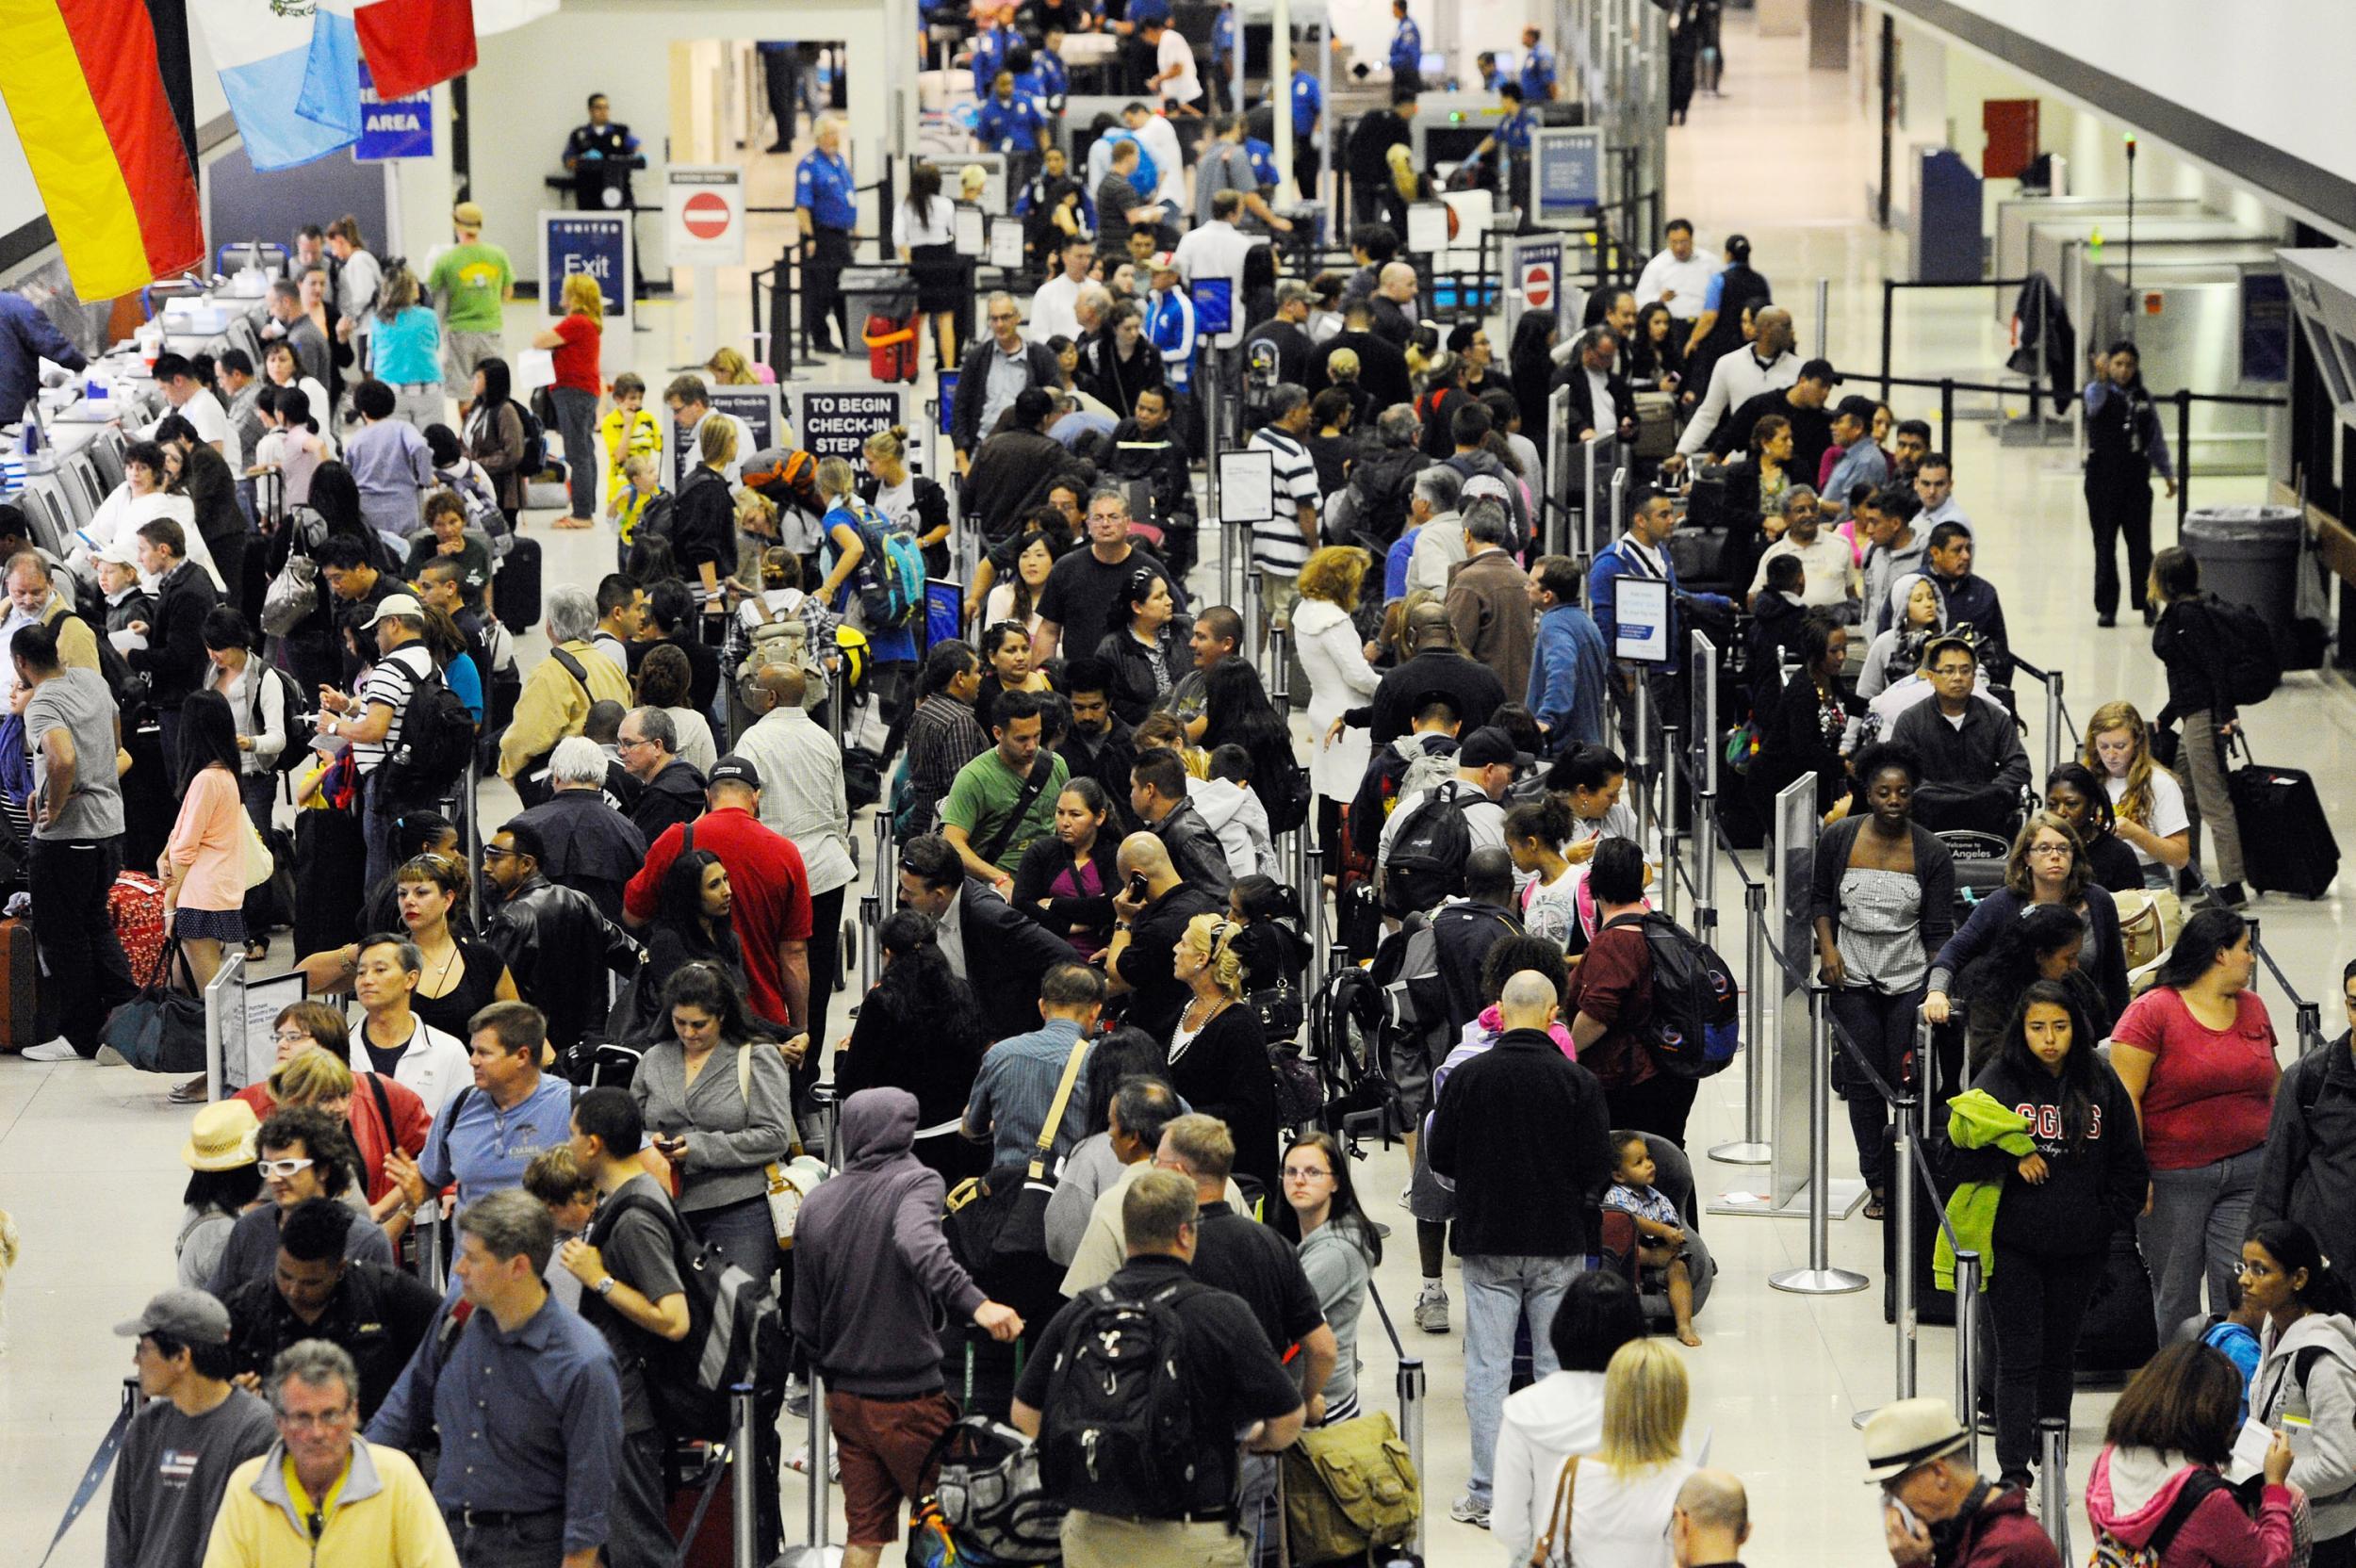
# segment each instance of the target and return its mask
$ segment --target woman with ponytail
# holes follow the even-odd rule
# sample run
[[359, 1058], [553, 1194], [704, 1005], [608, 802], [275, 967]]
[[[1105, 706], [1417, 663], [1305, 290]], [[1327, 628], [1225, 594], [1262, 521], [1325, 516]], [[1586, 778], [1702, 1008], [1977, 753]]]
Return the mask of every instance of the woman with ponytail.
[[2268, 1428], [2300, 1427], [2302, 1440], [2287, 1478], [2288, 1484], [2305, 1493], [2312, 1511], [2313, 1568], [2345, 1568], [2356, 1560], [2356, 1324], [2349, 1315], [2356, 1303], [2348, 1283], [2323, 1255], [2312, 1233], [2296, 1221], [2277, 1219], [2254, 1225], [2243, 1246], [2240, 1278], [2244, 1305], [2265, 1311], [2261, 1362], [2250, 1389], [2249, 1417]]

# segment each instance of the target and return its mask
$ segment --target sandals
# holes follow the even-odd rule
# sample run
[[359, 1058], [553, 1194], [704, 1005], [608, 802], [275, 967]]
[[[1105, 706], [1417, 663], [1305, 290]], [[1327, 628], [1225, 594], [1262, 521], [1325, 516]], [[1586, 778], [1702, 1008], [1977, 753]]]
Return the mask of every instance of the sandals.
[[1870, 1220], [1881, 1220], [1885, 1218], [1885, 1194], [1877, 1190], [1870, 1193], [1863, 1211], [1864, 1217]]
[[248, 940], [244, 945], [244, 956], [247, 962], [252, 963], [261, 962], [267, 958], [270, 951], [270, 943], [267, 939]]

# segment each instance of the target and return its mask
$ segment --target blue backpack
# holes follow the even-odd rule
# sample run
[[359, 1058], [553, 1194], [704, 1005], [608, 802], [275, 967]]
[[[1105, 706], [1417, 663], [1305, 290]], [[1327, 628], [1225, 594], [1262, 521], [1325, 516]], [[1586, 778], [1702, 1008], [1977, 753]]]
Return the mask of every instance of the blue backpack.
[[847, 498], [843, 504], [851, 514], [866, 552], [859, 569], [858, 602], [867, 629], [905, 629], [913, 624], [926, 598], [927, 570], [913, 530], [889, 518], [865, 502]]
[[1653, 1012], [1642, 1034], [1655, 1064], [1670, 1075], [1694, 1080], [1712, 1075], [1730, 1064], [1740, 1046], [1740, 989], [1727, 964], [1713, 949], [1661, 913], [1617, 916], [1604, 927], [1637, 926], [1645, 940], [1652, 971]]

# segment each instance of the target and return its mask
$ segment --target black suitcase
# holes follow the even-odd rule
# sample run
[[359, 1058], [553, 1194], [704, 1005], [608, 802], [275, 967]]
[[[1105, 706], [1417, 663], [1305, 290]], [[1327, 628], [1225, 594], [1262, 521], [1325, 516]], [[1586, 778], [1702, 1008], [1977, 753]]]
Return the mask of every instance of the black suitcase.
[[2310, 775], [2299, 770], [2250, 763], [2228, 774], [2229, 793], [2240, 830], [2248, 886], [2254, 891], [2278, 891], [2311, 900], [2322, 897], [2336, 875], [2340, 854]]
[[[1914, 1298], [1919, 1323], [1952, 1326], [1955, 1317], [1954, 1292], [1939, 1288], [1934, 1276], [1934, 1258], [1941, 1208], [1952, 1190], [1942, 1168], [1943, 1140], [1936, 1137], [1926, 1142], [1924, 1152], [1939, 1184], [1936, 1200], [1925, 1191], [1919, 1168], [1909, 1173], [1914, 1203]], [[1883, 1314], [1885, 1323], [1895, 1323], [1896, 1227], [1893, 1215], [1882, 1223]], [[1894, 1166], [1897, 1150], [1894, 1127], [1884, 1133], [1884, 1152], [1893, 1189], [1900, 1176]], [[1870, 1086], [1858, 1085], [1851, 1093], [1873, 1093]], [[1943, 1118], [1943, 1103], [1936, 1111]]]
[[518, 533], [508, 555], [499, 562], [493, 596], [498, 618], [509, 630], [520, 633], [537, 625], [542, 615], [542, 562], [540, 543]]
[[2104, 1278], [2098, 1283], [2081, 1325], [2074, 1354], [2075, 1382], [2080, 1386], [2123, 1387], [2134, 1372], [2156, 1354], [2159, 1348], [2154, 1320], [2154, 1300], [2147, 1270], [2133, 1227], [2119, 1227], [2112, 1233]]
[[348, 811], [310, 809], [299, 812], [296, 829], [296, 870], [292, 950], [298, 955], [318, 953], [353, 941], [363, 901], [367, 846], [359, 819]]

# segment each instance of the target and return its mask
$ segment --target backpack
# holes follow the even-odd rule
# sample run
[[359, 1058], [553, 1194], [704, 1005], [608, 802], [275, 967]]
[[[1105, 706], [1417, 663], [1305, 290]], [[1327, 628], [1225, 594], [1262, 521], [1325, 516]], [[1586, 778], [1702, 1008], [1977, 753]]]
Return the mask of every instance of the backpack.
[[2096, 1529], [2089, 1568], [2157, 1568], [2171, 1543], [2195, 1511], [2212, 1493], [2228, 1489], [2228, 1483], [2215, 1472], [2201, 1465], [2193, 1468], [2180, 1486], [2177, 1495], [2152, 1533], [2142, 1547], [2131, 1547], [2102, 1529]]
[[2203, 602], [2216, 648], [2215, 667], [2219, 673], [2224, 693], [2237, 708], [2265, 702], [2278, 688], [2282, 673], [2281, 659], [2270, 629], [2262, 615], [2250, 606], [2210, 596]]
[[549, 466], [546, 425], [529, 401], [510, 399], [518, 416], [522, 433], [522, 456], [517, 469], [528, 480], [539, 477]]
[[850, 512], [866, 553], [859, 565], [857, 599], [864, 624], [869, 630], [904, 629], [911, 625], [925, 600], [927, 577], [922, 551], [913, 530], [889, 519], [867, 503], [847, 498], [843, 507]]
[[1603, 927], [1638, 927], [1645, 941], [1652, 972], [1653, 1005], [1651, 1018], [1644, 1027], [1644, 1042], [1656, 1065], [1671, 1075], [1692, 1079], [1709, 1077], [1729, 1065], [1740, 1046], [1740, 990], [1728, 965], [1713, 949], [1661, 913], [1617, 916]]
[[633, 1208], [655, 1215], [670, 1235], [674, 1258], [689, 1308], [689, 1332], [676, 1344], [650, 1334], [641, 1335], [643, 1380], [659, 1427], [671, 1438], [715, 1440], [728, 1434], [730, 1387], [744, 1381], [762, 1385], [782, 1383], [789, 1348], [785, 1328], [770, 1291], [712, 1247], [694, 1240], [671, 1205], [632, 1193], [608, 1200], [600, 1208], [586, 1237], [591, 1246], [603, 1246], [620, 1215]]
[[1383, 994], [1383, 1030], [1386, 1041], [1395, 1045], [1439, 1043], [1448, 1024], [1447, 987], [1441, 976], [1437, 927], [1428, 912], [1409, 912], [1399, 931], [1386, 938], [1375, 954], [1370, 974]]
[[818, 490], [815, 478], [816, 460], [806, 450], [778, 447], [760, 449], [742, 463], [739, 482], [782, 509], [793, 506], [812, 516], [822, 516], [827, 509]]
[[1471, 844], [1461, 783], [1453, 780], [1430, 792], [1409, 808], [1396, 833], [1383, 877], [1383, 911], [1395, 918], [1435, 908], [1446, 897], [1461, 895]]
[[1385, 1090], [1381, 1037], [1386, 1013], [1383, 989], [1368, 970], [1353, 963], [1335, 967], [1311, 995], [1307, 1008], [1307, 1030], [1303, 1057], [1318, 1071], [1329, 1125], [1338, 1127], [1345, 1116], [1381, 1103]]
[[268, 685], [276, 688], [276, 704], [286, 741], [272, 765], [277, 774], [293, 774], [308, 762], [315, 720], [302, 708], [295, 682], [282, 672], [253, 661], [250, 665], [257, 674], [251, 698], [252, 734], [264, 732], [262, 686]]
[[414, 808], [438, 804], [459, 783], [475, 750], [476, 731], [473, 714], [429, 659], [429, 673], [416, 684], [401, 714], [400, 744], [381, 763], [388, 800], [401, 808]]
[[1041, 1475], [1049, 1494], [1070, 1509], [1136, 1519], [1172, 1520], [1185, 1518], [1198, 1491], [1193, 1425], [1183, 1371], [1184, 1330], [1174, 1306], [1185, 1296], [1211, 1288], [1190, 1280], [1177, 1280], [1143, 1298], [1123, 1297], [1108, 1284], [1086, 1292], [1072, 1303], [1073, 1319], [1049, 1374], [1045, 1416], [1039, 1441]]

